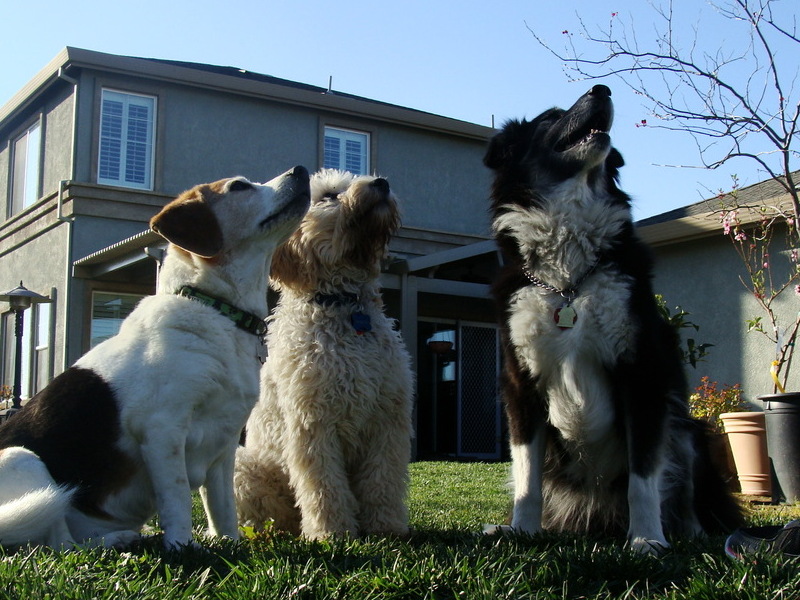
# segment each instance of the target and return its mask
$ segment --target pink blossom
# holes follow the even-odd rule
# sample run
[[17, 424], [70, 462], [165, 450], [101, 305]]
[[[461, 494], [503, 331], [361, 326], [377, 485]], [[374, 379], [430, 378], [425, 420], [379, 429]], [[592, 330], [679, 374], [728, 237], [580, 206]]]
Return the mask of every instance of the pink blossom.
[[796, 294], [800, 295], [800, 285], [796, 285], [794, 289]]
[[723, 213], [722, 219], [723, 231], [725, 235], [729, 235], [731, 231], [731, 226], [732, 222], [731, 213]]
[[790, 258], [793, 263], [797, 263], [798, 261], [798, 249], [792, 249], [790, 254]]
[[735, 241], [745, 241], [747, 238], [746, 234], [742, 231], [738, 231], [734, 237]]

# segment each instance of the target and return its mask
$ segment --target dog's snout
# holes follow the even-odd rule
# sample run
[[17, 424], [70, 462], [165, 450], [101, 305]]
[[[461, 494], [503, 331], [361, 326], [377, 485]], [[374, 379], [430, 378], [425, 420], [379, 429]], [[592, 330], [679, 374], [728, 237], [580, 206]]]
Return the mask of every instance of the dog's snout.
[[297, 165], [290, 170], [289, 174], [294, 177], [298, 179], [305, 179], [309, 178], [309, 172], [305, 167], [301, 165]]
[[390, 191], [390, 187], [388, 181], [383, 178], [377, 178], [372, 181], [370, 185], [376, 188], [380, 191], [384, 193], [388, 193]]
[[601, 96], [608, 97], [612, 96], [610, 88], [605, 85], [599, 84], [594, 86], [589, 90], [588, 94], [594, 96]]

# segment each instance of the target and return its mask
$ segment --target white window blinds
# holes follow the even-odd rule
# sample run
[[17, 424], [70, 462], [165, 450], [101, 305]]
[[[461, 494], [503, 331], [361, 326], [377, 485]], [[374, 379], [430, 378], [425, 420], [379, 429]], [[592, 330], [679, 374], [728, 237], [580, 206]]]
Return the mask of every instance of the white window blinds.
[[360, 132], [329, 127], [325, 127], [323, 155], [323, 167], [345, 170], [358, 175], [368, 174], [369, 170], [368, 158], [369, 154], [369, 134]]
[[98, 168], [98, 183], [145, 189], [152, 189], [152, 168], [154, 149], [155, 98], [107, 90], [103, 90], [102, 95]]

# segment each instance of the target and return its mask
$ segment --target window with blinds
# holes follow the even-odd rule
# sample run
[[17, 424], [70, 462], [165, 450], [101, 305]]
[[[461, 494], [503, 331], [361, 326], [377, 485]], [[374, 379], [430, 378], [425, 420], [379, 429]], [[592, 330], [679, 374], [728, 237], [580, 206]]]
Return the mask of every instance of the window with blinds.
[[345, 170], [358, 175], [369, 174], [369, 133], [330, 127], [325, 127], [324, 134], [323, 161], [323, 167]]
[[153, 189], [152, 173], [154, 156], [155, 119], [156, 99], [152, 97], [109, 90], [102, 90], [100, 136], [98, 159], [98, 183], [141, 189]]

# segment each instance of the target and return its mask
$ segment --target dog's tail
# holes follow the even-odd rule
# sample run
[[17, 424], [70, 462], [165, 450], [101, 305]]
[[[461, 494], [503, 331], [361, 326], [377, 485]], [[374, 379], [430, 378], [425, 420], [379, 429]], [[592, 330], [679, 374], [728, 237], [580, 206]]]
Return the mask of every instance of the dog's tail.
[[72, 542], [65, 524], [65, 518], [74, 491], [65, 486], [48, 485], [48, 486], [30, 491], [19, 497], [0, 504], [0, 546], [16, 546], [31, 543], [57, 546]]
[[744, 521], [744, 515], [742, 507], [729, 490], [728, 485], [722, 476], [720, 466], [716, 464], [712, 458], [710, 450], [710, 433], [708, 425], [698, 420], [693, 420], [695, 455], [694, 471], [694, 510], [704, 531], [709, 534], [720, 533], [727, 533], [743, 525]]

